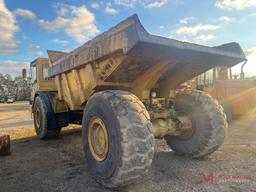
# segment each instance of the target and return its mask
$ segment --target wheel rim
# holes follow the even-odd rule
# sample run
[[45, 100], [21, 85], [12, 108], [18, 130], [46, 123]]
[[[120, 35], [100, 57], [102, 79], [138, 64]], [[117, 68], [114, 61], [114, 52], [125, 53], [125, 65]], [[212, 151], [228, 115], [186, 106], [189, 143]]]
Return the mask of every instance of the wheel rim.
[[41, 117], [40, 113], [41, 113], [39, 109], [36, 109], [35, 116], [35, 122], [38, 129], [40, 127]]
[[100, 161], [101, 161], [105, 160], [108, 152], [108, 137], [107, 130], [102, 120], [98, 117], [94, 117], [90, 120], [89, 124], [88, 133], [88, 141], [90, 150], [95, 160]]

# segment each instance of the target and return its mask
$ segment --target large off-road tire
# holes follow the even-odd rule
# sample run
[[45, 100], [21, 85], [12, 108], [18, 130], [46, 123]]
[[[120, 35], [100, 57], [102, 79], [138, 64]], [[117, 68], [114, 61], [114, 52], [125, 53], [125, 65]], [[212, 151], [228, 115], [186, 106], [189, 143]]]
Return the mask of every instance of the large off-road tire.
[[217, 150], [222, 144], [224, 140], [225, 135], [225, 131], [227, 127], [226, 116], [223, 111], [223, 108], [218, 104], [217, 100], [214, 99], [202, 92], [197, 90], [185, 90], [177, 93], [175, 104], [175, 108], [178, 114], [183, 114], [187, 115], [190, 119], [192, 123], [192, 129], [188, 135], [187, 131], [185, 135], [177, 136], [166, 136], [167, 143], [177, 154], [193, 158], [200, 158], [210, 154]]
[[55, 138], [59, 136], [60, 134], [61, 129], [58, 125], [57, 121], [56, 116], [53, 111], [48, 95], [45, 93], [40, 93], [35, 99], [35, 101], [33, 107], [33, 111], [34, 127], [38, 138], [43, 139]]
[[[83, 130], [82, 130], [84, 150], [88, 165], [92, 173], [97, 181], [106, 187], [114, 188], [120, 186], [133, 182], [148, 170], [152, 161], [154, 150], [154, 137], [152, 133], [152, 126], [148, 112], [141, 101], [135, 96], [129, 92], [117, 90], [109, 90], [95, 93], [88, 101], [85, 108], [83, 118]], [[106, 128], [106, 138], [108, 147], [108, 150], [104, 157], [95, 155], [95, 151], [90, 148], [91, 137], [89, 132], [91, 123], [95, 121], [95, 119], [102, 124], [102, 126]]]

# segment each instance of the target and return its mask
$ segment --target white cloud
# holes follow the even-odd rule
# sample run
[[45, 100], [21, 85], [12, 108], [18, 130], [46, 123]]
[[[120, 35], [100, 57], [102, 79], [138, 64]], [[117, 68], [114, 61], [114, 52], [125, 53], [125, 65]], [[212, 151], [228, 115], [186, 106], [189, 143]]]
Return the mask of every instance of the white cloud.
[[144, 7], [149, 8], [157, 8], [161, 7], [167, 3], [168, 3], [169, 0], [157, 0], [152, 2], [144, 5], [146, 6]]
[[191, 43], [200, 44], [212, 41], [218, 38], [216, 37], [218, 36], [211, 34], [200, 34], [202, 35], [193, 36], [185, 35], [181, 36], [177, 36], [171, 37], [169, 38], [180, 39], [178, 40], [186, 42]]
[[133, 7], [136, 3], [138, 0], [113, 0], [115, 3], [121, 5], [129, 7]]
[[63, 46], [67, 46], [69, 42], [67, 40], [57, 39], [56, 39], [52, 41], [55, 42], [53, 43], [59, 44]]
[[195, 41], [198, 42], [205, 42], [213, 40], [217, 38], [215, 35], [211, 34], [206, 35], [202, 34], [204, 35], [200, 35], [196, 37], [195, 36]]
[[216, 25], [206, 24], [197, 24], [199, 25], [189, 26], [191, 27], [185, 26], [181, 27], [176, 30], [176, 34], [183, 34], [192, 35], [196, 35], [200, 32], [205, 31], [211, 31], [219, 29], [220, 27]]
[[58, 15], [55, 19], [48, 21], [50, 20], [39, 20], [39, 24], [46, 29], [50, 31], [57, 31], [64, 30], [65, 33], [76, 40], [77, 41], [81, 43], [87, 40], [96, 35], [99, 31], [95, 23], [95, 18], [94, 14], [89, 11], [84, 5], [78, 7], [61, 3], [59, 3], [54, 6]]
[[163, 6], [169, 2], [171, 0], [113, 0], [114, 2], [114, 3], [128, 7], [133, 7], [137, 4], [141, 4], [142, 5], [146, 8], [158, 8]]
[[221, 9], [230, 10], [241, 10], [253, 7], [256, 7], [256, 0], [221, 0], [217, 2], [216, 1], [215, 6]]
[[28, 19], [36, 20], [41, 26], [49, 31], [59, 31], [63, 30], [66, 34], [73, 38], [77, 41], [81, 43], [87, 40], [96, 35], [99, 31], [95, 23], [95, 18], [94, 14], [89, 11], [86, 7], [87, 6], [78, 6], [78, 7], [61, 3], [56, 3], [54, 6], [57, 16], [55, 19], [51, 20], [41, 20], [37, 18], [37, 17], [32, 11], [24, 9], [19, 9], [15, 10], [15, 14], [19, 16], [21, 16]]
[[181, 24], [188, 24], [189, 21], [194, 19], [194, 17], [186, 17], [182, 19], [178, 22]]
[[95, 9], [99, 8], [99, 4], [95, 2], [93, 2], [93, 4], [92, 2], [90, 6]]
[[15, 39], [15, 34], [19, 29], [16, 23], [16, 20], [14, 16], [7, 8], [5, 4], [4, 0], [0, 0], [0, 55], [9, 54], [15, 52], [17, 48], [17, 42]]
[[9, 74], [13, 76], [16, 76], [21, 75], [21, 72], [23, 68], [24, 68], [28, 69], [29, 67], [29, 62], [20, 62], [11, 60], [8, 60], [4, 61], [0, 61], [0, 72], [3, 74]]
[[34, 19], [36, 19], [36, 16], [32, 11], [24, 9], [17, 9], [14, 11], [15, 15], [19, 16], [33, 20]]
[[111, 3], [108, 3], [105, 8], [104, 11], [105, 13], [113, 15], [118, 13], [119, 11], [120, 10], [114, 9], [115, 8], [111, 7]]
[[228, 22], [234, 21], [233, 20], [233, 18], [226, 16], [222, 16], [218, 18], [219, 21]]

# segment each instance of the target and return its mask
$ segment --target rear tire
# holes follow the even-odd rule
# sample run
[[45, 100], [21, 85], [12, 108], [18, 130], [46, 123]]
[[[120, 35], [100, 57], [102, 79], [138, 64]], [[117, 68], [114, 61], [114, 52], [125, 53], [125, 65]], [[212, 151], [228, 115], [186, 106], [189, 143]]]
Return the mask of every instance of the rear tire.
[[[154, 151], [154, 137], [152, 133], [152, 126], [149, 115], [141, 101], [135, 96], [129, 92], [116, 90], [110, 90], [108, 91], [102, 91], [94, 94], [88, 101], [85, 108], [83, 118], [83, 130], [82, 130], [84, 150], [88, 165], [96, 180], [104, 186], [112, 188], [130, 183], [137, 179], [150, 168]], [[96, 160], [95, 153], [90, 150], [90, 141], [88, 131], [90, 126], [90, 122], [97, 117], [102, 121], [106, 127], [108, 140], [108, 151], [104, 160]]]
[[194, 90], [186, 90], [184, 91], [180, 91], [177, 95], [175, 103], [175, 108], [178, 113], [185, 113], [189, 117], [192, 122], [193, 132], [188, 138], [182, 138], [182, 136], [166, 136], [167, 143], [177, 154], [193, 158], [200, 158], [210, 154], [217, 150], [222, 144], [224, 140], [225, 135], [225, 131], [227, 127], [226, 116], [223, 111], [223, 108], [219, 105], [217, 101], [204, 93], [200, 91]]
[[58, 125], [56, 117], [52, 109], [49, 97], [48, 96], [46, 93], [39, 93], [41, 94], [36, 97], [33, 107], [33, 111], [34, 125], [36, 133], [38, 138], [43, 139], [55, 138], [59, 136], [60, 134], [61, 129]]

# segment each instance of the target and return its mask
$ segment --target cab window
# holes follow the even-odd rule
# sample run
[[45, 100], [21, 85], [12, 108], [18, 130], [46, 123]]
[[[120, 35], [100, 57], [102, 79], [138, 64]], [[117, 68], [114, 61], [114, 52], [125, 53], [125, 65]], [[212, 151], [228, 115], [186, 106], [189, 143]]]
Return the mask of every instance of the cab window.
[[44, 64], [42, 65], [43, 69], [43, 79], [45, 80], [49, 80], [52, 78], [49, 78], [48, 73], [49, 65], [48, 64]]
[[31, 81], [32, 83], [36, 83], [37, 81], [37, 77], [36, 66], [32, 66], [31, 69]]

